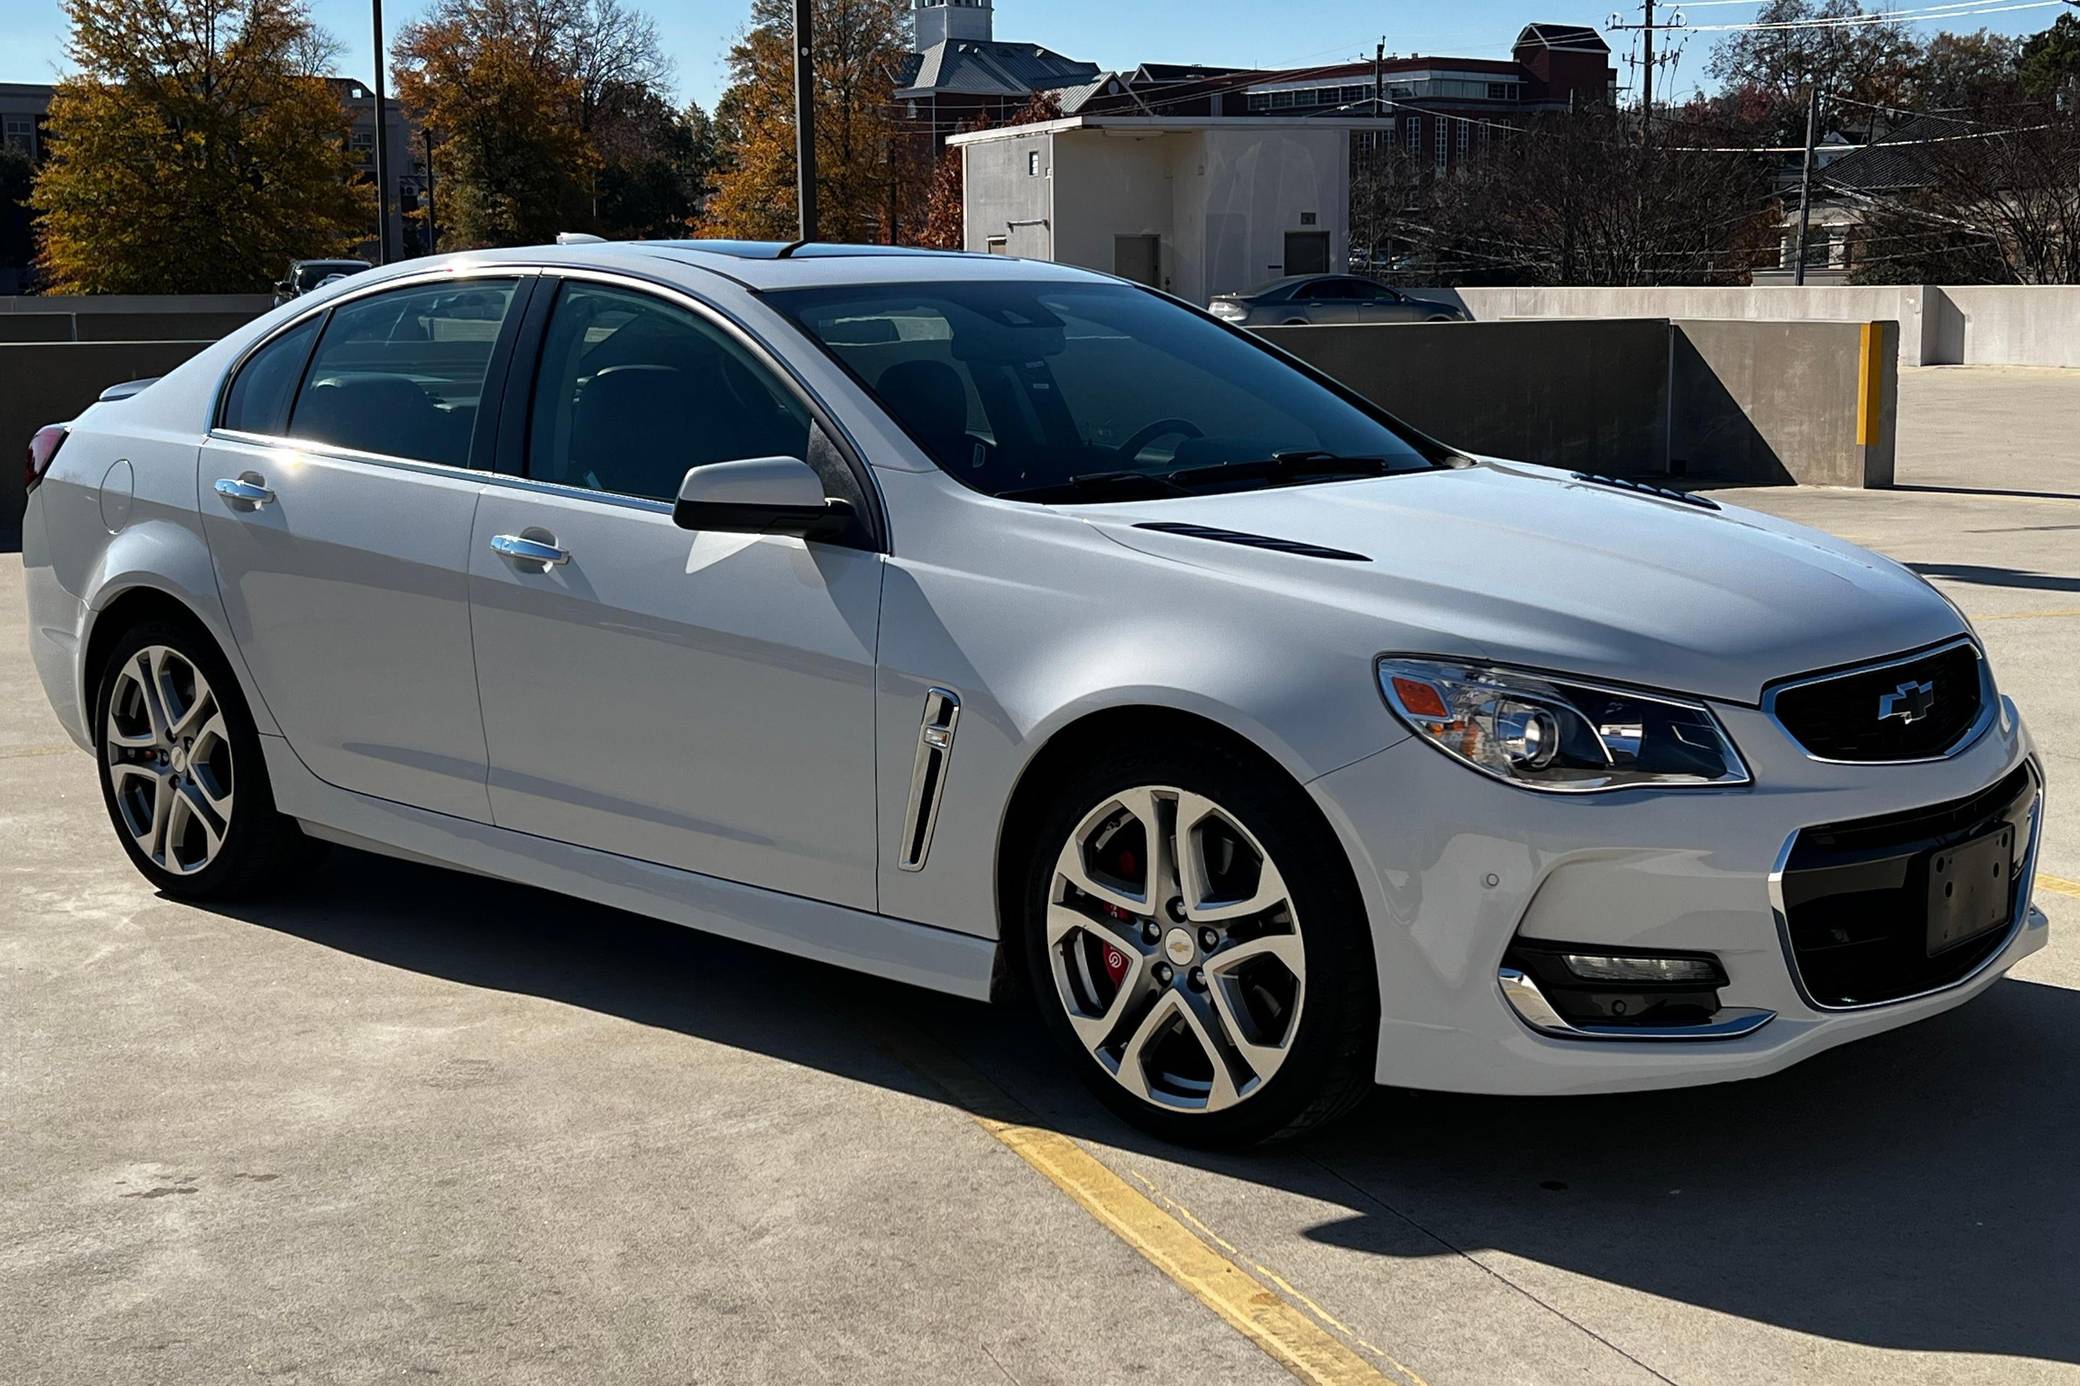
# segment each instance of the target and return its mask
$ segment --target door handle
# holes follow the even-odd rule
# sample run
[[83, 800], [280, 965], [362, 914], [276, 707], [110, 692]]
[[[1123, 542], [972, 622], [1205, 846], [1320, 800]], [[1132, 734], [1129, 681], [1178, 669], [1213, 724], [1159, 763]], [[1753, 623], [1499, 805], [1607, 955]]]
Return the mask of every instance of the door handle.
[[256, 481], [241, 478], [222, 478], [215, 481], [214, 488], [217, 494], [236, 506], [258, 509], [275, 501], [275, 492]]
[[539, 565], [539, 571], [546, 571], [549, 567], [569, 563], [571, 556], [569, 551], [554, 544], [517, 535], [497, 535], [490, 542], [491, 551], [522, 565]]

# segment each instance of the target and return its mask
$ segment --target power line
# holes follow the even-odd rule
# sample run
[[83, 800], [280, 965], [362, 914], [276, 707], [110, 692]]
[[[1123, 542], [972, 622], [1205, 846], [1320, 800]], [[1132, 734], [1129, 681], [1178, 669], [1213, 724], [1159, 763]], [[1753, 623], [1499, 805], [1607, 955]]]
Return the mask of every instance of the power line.
[[1977, 0], [1959, 0], [1958, 4], [1913, 11], [1828, 17], [1800, 20], [1694, 25], [1679, 22], [1654, 26], [1613, 24], [1605, 25], [1610, 30], [1638, 30], [1652, 28], [1662, 31], [1707, 32], [1749, 32], [1866, 27], [1871, 25], [1929, 23], [2016, 11], [2060, 7], [2077, 0], [2024, 0], [2020, 3], [1986, 5]]

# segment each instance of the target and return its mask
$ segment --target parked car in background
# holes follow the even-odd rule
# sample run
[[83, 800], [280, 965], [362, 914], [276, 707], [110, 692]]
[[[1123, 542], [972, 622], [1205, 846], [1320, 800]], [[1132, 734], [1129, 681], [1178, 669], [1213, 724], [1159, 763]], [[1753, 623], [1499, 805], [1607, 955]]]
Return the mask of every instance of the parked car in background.
[[1418, 298], [1357, 275], [1303, 275], [1276, 279], [1239, 294], [1216, 295], [1208, 309], [1223, 320], [1239, 326], [1473, 321], [1462, 307], [1446, 302]]
[[278, 306], [328, 283], [371, 268], [370, 262], [358, 259], [315, 259], [292, 261], [285, 277], [274, 285], [275, 302]]
[[[1068, 1060], [1117, 1111], [1164, 1136], [1222, 1144], [1296, 1132], [1347, 1110], [1374, 1085], [1549, 1096], [1746, 1079], [1961, 1004], [2047, 941], [2029, 897], [2042, 811], [2042, 765], [1963, 615], [1917, 574], [1842, 540], [1696, 495], [1454, 451], [1254, 334], [1135, 283], [1007, 257], [705, 241], [502, 250], [408, 261], [280, 308], [136, 391], [38, 433], [30, 458], [22, 559], [34, 665], [71, 739], [93, 752], [113, 832], [154, 888], [201, 900], [297, 883], [315, 840], [442, 862], [965, 997], [1028, 995]], [[1906, 1049], [1871, 1057], [1866, 1082], [1891, 1081]]]

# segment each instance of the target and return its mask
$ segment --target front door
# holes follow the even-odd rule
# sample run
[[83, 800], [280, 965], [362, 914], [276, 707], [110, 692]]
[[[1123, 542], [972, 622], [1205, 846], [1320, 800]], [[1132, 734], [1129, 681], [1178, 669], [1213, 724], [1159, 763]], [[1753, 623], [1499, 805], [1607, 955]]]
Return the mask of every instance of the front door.
[[489, 459], [487, 419], [509, 345], [519, 279], [450, 279], [349, 300], [270, 341], [242, 365], [199, 461], [203, 523], [234, 638], [266, 706], [295, 752], [318, 777], [340, 788], [481, 821], [488, 820], [485, 749], [471, 652], [467, 568], [471, 525], [485, 473], [471, 464]]
[[[811, 415], [760, 358], [700, 312], [636, 289], [574, 279], [561, 287], [545, 332], [527, 432], [523, 477], [487, 486], [470, 543], [473, 626], [495, 822], [501, 827], [718, 877], [871, 910], [875, 906], [874, 681], [881, 556], [791, 537], [689, 532], [673, 524], [671, 503], [689, 466], [759, 456], [811, 457]], [[558, 562], [512, 556], [505, 538], [545, 544]]]

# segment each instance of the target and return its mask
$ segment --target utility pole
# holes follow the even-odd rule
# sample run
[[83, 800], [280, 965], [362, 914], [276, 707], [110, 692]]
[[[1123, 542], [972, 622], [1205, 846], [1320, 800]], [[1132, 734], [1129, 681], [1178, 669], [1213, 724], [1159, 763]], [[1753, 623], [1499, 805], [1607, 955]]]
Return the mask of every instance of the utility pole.
[[1383, 35], [1376, 47], [1374, 71], [1373, 96], [1374, 114], [1376, 118], [1385, 116], [1383, 71], [1385, 39]]
[[378, 265], [387, 264], [391, 257], [391, 237], [388, 211], [390, 203], [387, 152], [387, 127], [384, 76], [385, 64], [381, 0], [371, 0], [374, 47], [375, 178], [377, 187]]
[[1810, 80], [1806, 122], [1806, 131], [1800, 185], [1800, 208], [1794, 272], [1794, 285], [1801, 286], [1805, 285], [1807, 247], [1810, 218], [1811, 192], [1811, 179], [1815, 156], [1818, 98], [1817, 80]]
[[435, 206], [435, 183], [431, 127], [422, 129], [422, 140], [424, 152], [426, 205], [427, 249], [428, 254], [437, 254], [437, 226]]
[[1642, 143], [1646, 145], [1651, 124], [1653, 103], [1654, 51], [1654, 16], [1655, 0], [1643, 0], [1644, 6], [1642, 85], [1643, 102], [1642, 107]]
[[813, 0], [795, 0], [794, 13], [796, 136], [799, 222], [799, 239], [806, 242], [817, 239], [816, 151], [814, 137], [814, 78], [812, 53], [813, 35]]

